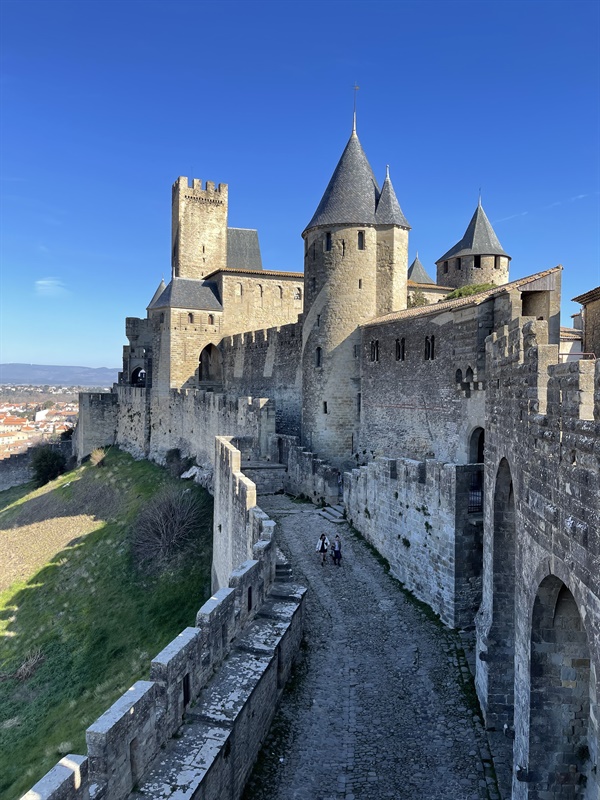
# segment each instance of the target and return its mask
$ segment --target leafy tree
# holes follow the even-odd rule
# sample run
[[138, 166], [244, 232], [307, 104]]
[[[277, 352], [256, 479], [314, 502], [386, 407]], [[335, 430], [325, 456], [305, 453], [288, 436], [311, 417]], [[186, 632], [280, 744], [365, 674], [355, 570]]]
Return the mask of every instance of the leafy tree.
[[448, 294], [444, 299], [444, 301], [449, 300], [458, 299], [457, 298], [470, 296], [481, 292], [486, 291], [495, 287], [495, 283], [486, 283], [482, 284], [471, 284], [456, 289]]
[[37, 486], [42, 486], [65, 472], [66, 468], [66, 460], [62, 452], [48, 445], [43, 445], [38, 447], [34, 448], [30, 463], [34, 480]]
[[408, 297], [407, 307], [411, 308], [424, 306], [429, 304], [429, 302], [422, 291], [418, 290]]

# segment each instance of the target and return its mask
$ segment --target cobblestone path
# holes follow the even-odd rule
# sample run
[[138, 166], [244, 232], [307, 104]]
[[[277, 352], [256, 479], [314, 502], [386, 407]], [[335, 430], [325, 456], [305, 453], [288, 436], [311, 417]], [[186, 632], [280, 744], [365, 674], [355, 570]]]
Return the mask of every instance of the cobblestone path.
[[[258, 505], [277, 521], [278, 543], [293, 567], [294, 580], [309, 586], [305, 622], [305, 648], [245, 794], [246, 800], [349, 800], [494, 800], [498, 797], [484, 730], [463, 686], [463, 676], [468, 673], [458, 637], [429, 616], [405, 594], [363, 540], [345, 524], [335, 525], [323, 519], [312, 505], [295, 503], [282, 495], [260, 498]], [[325, 532], [331, 541], [338, 532], [343, 542], [343, 566], [321, 565], [314, 549], [319, 533]]]

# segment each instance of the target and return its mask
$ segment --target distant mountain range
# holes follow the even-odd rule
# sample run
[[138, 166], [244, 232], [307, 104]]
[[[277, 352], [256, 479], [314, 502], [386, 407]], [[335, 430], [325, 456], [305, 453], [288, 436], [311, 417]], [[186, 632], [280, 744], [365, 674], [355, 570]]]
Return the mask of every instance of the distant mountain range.
[[93, 368], [78, 366], [62, 366], [14, 363], [10, 364], [0, 364], [0, 384], [25, 385], [33, 385], [37, 386], [50, 385], [56, 386], [109, 387], [118, 379], [118, 368]]

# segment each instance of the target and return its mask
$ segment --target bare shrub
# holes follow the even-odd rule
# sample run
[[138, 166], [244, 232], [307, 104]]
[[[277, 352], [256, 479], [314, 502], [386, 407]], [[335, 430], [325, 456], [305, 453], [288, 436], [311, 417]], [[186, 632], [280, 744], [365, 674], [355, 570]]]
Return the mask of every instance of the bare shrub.
[[104, 463], [107, 453], [103, 448], [96, 448], [91, 452], [90, 457], [90, 462], [93, 466], [102, 467]]
[[187, 545], [200, 524], [204, 505], [195, 492], [188, 488], [175, 486], [166, 488], [152, 499], [140, 512], [133, 529], [133, 547], [134, 557], [141, 563], [153, 562], [157, 567], [167, 562]]
[[26, 656], [23, 662], [13, 675], [18, 680], [23, 681], [31, 677], [37, 668], [44, 660], [44, 656], [41, 649], [37, 648], [29, 652]]

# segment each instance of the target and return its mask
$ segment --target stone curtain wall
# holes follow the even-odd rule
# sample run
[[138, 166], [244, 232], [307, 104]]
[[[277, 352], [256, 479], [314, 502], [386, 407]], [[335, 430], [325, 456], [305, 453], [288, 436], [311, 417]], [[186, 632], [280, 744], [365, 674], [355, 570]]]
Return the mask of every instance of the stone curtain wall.
[[406, 459], [391, 460], [380, 456], [374, 462], [344, 475], [344, 499], [348, 520], [389, 561], [392, 573], [419, 599], [428, 604], [444, 623], [451, 627], [472, 625], [475, 612], [479, 604], [481, 587], [481, 516], [467, 513], [469, 479], [475, 467], [444, 464], [429, 460], [422, 462]]
[[227, 392], [240, 396], [247, 394], [268, 397], [275, 407], [277, 431], [284, 434], [299, 436], [302, 404], [301, 395], [301, 371], [302, 325], [298, 323], [228, 337], [222, 341], [224, 387]]
[[[491, 301], [453, 313], [448, 312], [366, 326], [362, 328], [361, 357], [361, 421], [360, 438], [357, 448], [358, 462], [363, 464], [379, 455], [393, 458], [398, 455], [419, 460], [429, 458], [456, 463], [469, 463], [469, 436], [476, 427], [484, 427], [485, 339], [493, 327], [495, 301]], [[426, 339], [434, 337], [433, 358], [426, 358]]]
[[[478, 620], [477, 690], [488, 724], [515, 726], [515, 773], [512, 798], [541, 797], [543, 791], [570, 791], [562, 796], [588, 798], [599, 796], [597, 766], [600, 755], [598, 741], [598, 682], [600, 675], [600, 502], [598, 454], [600, 450], [600, 364], [585, 360], [558, 365], [558, 347], [548, 344], [547, 322], [516, 318], [492, 337], [488, 344], [488, 374], [486, 448], [486, 496], [483, 600]], [[559, 672], [544, 673], [540, 654], [532, 661], [533, 647], [541, 654], [538, 638], [544, 635], [536, 626], [536, 608], [543, 608], [549, 582], [554, 582], [573, 598], [576, 620], [569, 623], [570, 635], [552, 633], [553, 663], [563, 665]], [[562, 740], [554, 753], [552, 702], [541, 709], [530, 702], [534, 678], [565, 712]], [[501, 560], [508, 561], [507, 576], [514, 575], [514, 590], [508, 597], [496, 576], [501, 573]], [[584, 720], [585, 736], [566, 735], [571, 717]], [[530, 748], [532, 732], [548, 741], [545, 754]], [[568, 653], [581, 652], [580, 624], [588, 657], [574, 659]], [[586, 663], [586, 675], [574, 680]], [[551, 760], [560, 756], [562, 767]]]
[[[274, 524], [256, 505], [256, 485], [241, 472], [241, 452], [232, 444], [231, 437], [217, 437], [215, 442], [214, 505], [212, 584], [213, 592], [225, 585], [234, 567], [248, 559], [259, 538], [269, 539], [273, 536]], [[274, 562], [272, 568], [274, 574]]]
[[119, 411], [117, 394], [112, 393], [80, 393], [78, 422], [73, 437], [73, 451], [80, 460], [91, 453], [95, 448], [115, 444], [118, 417]]
[[[0, 491], [29, 482], [32, 478], [30, 465], [31, 457], [36, 448], [35, 446], [22, 453], [10, 455], [9, 457], [0, 461]], [[73, 445], [71, 441], [46, 442], [41, 442], [42, 446], [50, 446], [54, 449], [59, 449], [68, 461], [72, 454], [72, 449]]]
[[[215, 518], [223, 531], [228, 524], [250, 554], [229, 576], [228, 584], [217, 591], [199, 610], [194, 627], [187, 628], [151, 661], [150, 680], [137, 682], [86, 731], [88, 756], [67, 755], [25, 795], [25, 800], [86, 800], [100, 796], [108, 800], [162, 795], [166, 782], [174, 798], [194, 797], [239, 798], [269, 726], [301, 641], [304, 588], [295, 586], [285, 595], [270, 597], [275, 571], [274, 523], [260, 509], [247, 507], [253, 496], [251, 482], [240, 476], [246, 490], [247, 506], [232, 504], [221, 491], [215, 494]], [[227, 440], [218, 440], [220, 473], [230, 472], [239, 462], [239, 453]]]

